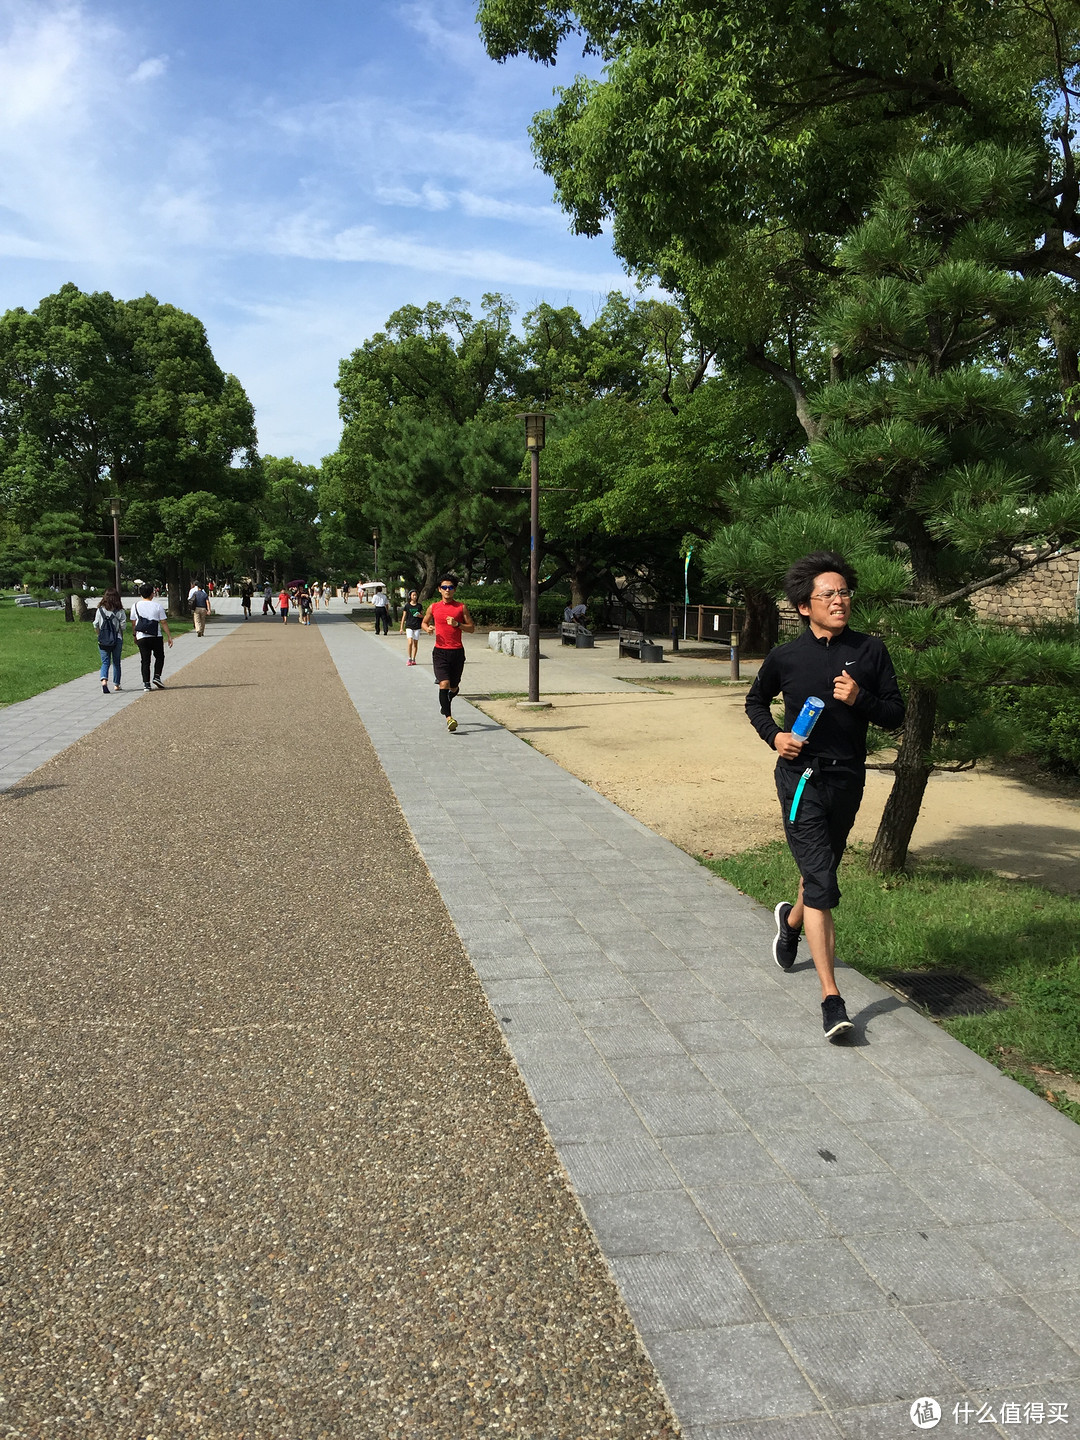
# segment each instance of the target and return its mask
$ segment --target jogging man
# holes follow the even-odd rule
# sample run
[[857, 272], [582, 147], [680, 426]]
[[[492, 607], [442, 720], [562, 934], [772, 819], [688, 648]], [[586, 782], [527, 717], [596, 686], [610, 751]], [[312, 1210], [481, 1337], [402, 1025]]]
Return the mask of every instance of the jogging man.
[[473, 633], [475, 625], [465, 605], [454, 600], [457, 583], [452, 577], [444, 576], [439, 583], [440, 600], [432, 603], [423, 619], [421, 629], [436, 636], [432, 653], [434, 674], [439, 686], [439, 702], [441, 713], [446, 717], [447, 729], [451, 733], [457, 730], [457, 722], [451, 714], [452, 701], [458, 692], [465, 662], [462, 632]]
[[[856, 572], [839, 554], [818, 551], [795, 562], [785, 576], [784, 591], [807, 626], [799, 638], [772, 650], [765, 658], [745, 702], [746, 712], [762, 739], [778, 752], [775, 779], [787, 841], [801, 875], [796, 903], [780, 902], [775, 909], [774, 960], [784, 971], [793, 968], [803, 928], [821, 986], [824, 1033], [831, 1042], [849, 1038], [853, 1028], [835, 981], [835, 927], [832, 913], [841, 898], [836, 873], [864, 792], [867, 724], [893, 731], [903, 723], [904, 706], [889, 653], [879, 638], [848, 629]], [[817, 696], [825, 705], [807, 740], [792, 733], [792, 726], [809, 696]], [[769, 705], [782, 694], [786, 713], [783, 730], [773, 719]]]

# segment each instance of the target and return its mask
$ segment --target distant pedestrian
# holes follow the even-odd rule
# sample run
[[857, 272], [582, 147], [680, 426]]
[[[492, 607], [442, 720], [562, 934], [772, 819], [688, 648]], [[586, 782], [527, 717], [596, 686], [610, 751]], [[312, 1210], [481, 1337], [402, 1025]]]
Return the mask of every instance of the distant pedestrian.
[[375, 610], [375, 631], [377, 636], [380, 632], [380, 623], [382, 627], [382, 633], [389, 635], [390, 599], [384, 589], [380, 586], [376, 591], [373, 597], [373, 603]]
[[278, 595], [278, 606], [283, 623], [287, 624], [290, 606], [290, 593], [287, 589], [283, 588]]
[[267, 582], [264, 584], [262, 613], [265, 618], [268, 614], [276, 616], [276, 612], [274, 608], [271, 584]]
[[140, 598], [133, 603], [131, 617], [136, 643], [140, 651], [142, 679], [145, 692], [151, 690], [151, 661], [153, 660], [153, 686], [160, 690], [165, 688], [162, 679], [165, 639], [171, 649], [173, 642], [168, 626], [166, 609], [159, 601], [154, 599], [154, 587], [145, 583], [140, 589]]
[[343, 602], [348, 603], [350, 592], [349, 582], [345, 581], [342, 587], [342, 596]]
[[205, 632], [205, 626], [210, 604], [208, 591], [204, 589], [196, 582], [191, 588], [187, 598], [192, 611], [196, 636], [201, 638]]
[[418, 646], [424, 614], [423, 608], [419, 603], [419, 592], [413, 588], [409, 594], [404, 606], [398, 633], [405, 632], [407, 639], [407, 666], [416, 666]]
[[250, 582], [244, 582], [241, 589], [241, 597], [243, 617], [244, 620], [250, 620], [253, 595], [253, 588]]
[[230, 598], [231, 592], [231, 588], [229, 582], [226, 581], [222, 587], [222, 598]]
[[474, 632], [475, 625], [465, 605], [454, 600], [457, 583], [452, 577], [444, 576], [439, 583], [440, 600], [431, 604], [422, 622], [423, 631], [436, 635], [432, 653], [434, 674], [439, 687], [439, 702], [441, 713], [446, 717], [447, 729], [452, 733], [459, 727], [451, 712], [453, 698], [458, 692], [465, 662], [462, 632]]
[[300, 623], [306, 627], [310, 625], [310, 620], [313, 607], [313, 597], [306, 586], [300, 589], [299, 599]]
[[114, 688], [118, 693], [121, 689], [121, 660], [124, 631], [127, 619], [119, 592], [113, 587], [105, 592], [95, 614], [94, 622], [101, 659], [100, 679], [103, 693], [109, 695], [108, 676], [111, 665]]

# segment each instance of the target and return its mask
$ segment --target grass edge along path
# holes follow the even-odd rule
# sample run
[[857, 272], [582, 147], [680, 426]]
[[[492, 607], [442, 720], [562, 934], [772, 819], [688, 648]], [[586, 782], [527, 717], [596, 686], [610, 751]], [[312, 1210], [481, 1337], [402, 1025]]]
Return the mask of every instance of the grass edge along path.
[[[16, 606], [12, 599], [3, 596], [0, 600], [0, 708], [26, 700], [69, 681], [90, 676], [100, 668], [100, 656], [93, 625], [89, 622], [66, 622], [62, 611]], [[125, 628], [121, 665], [135, 664], [137, 677], [138, 655], [130, 622]], [[174, 638], [193, 629], [191, 619], [170, 617], [168, 623]]]
[[[919, 859], [908, 873], [887, 877], [870, 871], [865, 848], [851, 847], [839, 875], [843, 898], [837, 917], [839, 959], [875, 981], [889, 970], [958, 970], [1008, 1002], [1009, 1009], [934, 1021], [973, 1051], [1080, 1123], [1080, 1104], [1053, 1090], [1055, 1074], [1076, 1085], [1080, 1062], [1080, 901], [1039, 887], [935, 857]], [[703, 865], [771, 909], [782, 899], [794, 900], [799, 876], [784, 841], [777, 841], [724, 859], [696, 856]]]

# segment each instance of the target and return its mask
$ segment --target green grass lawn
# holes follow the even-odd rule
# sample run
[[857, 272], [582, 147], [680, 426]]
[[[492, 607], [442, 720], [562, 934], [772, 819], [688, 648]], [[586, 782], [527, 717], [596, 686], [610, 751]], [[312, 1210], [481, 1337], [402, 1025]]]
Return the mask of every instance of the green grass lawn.
[[[1044, 1066], [1074, 1078], [1080, 1075], [1080, 901], [944, 860], [927, 859], [914, 866], [911, 873], [886, 879], [868, 869], [865, 853], [855, 847], [846, 855], [839, 879], [844, 898], [837, 911], [838, 957], [873, 979], [890, 969], [957, 969], [1011, 1003], [1009, 1010], [939, 1021], [948, 1032], [1033, 1090], [1045, 1094], [1053, 1082], [1033, 1074], [1033, 1067]], [[777, 842], [727, 859], [702, 862], [740, 889], [771, 908], [781, 899], [794, 899], [799, 876], [784, 842]], [[1080, 1105], [1056, 1095], [1058, 1107], [1080, 1122]]]
[[[27, 699], [57, 685], [88, 674], [100, 666], [100, 656], [92, 623], [65, 623], [64, 612], [16, 607], [12, 597], [1, 597], [0, 602], [0, 707]], [[138, 653], [133, 641], [130, 624], [126, 627], [122, 657], [126, 679], [138, 680]], [[169, 626], [174, 637], [193, 628], [191, 620], [170, 621]], [[128, 663], [136, 665], [135, 672], [128, 671]]]

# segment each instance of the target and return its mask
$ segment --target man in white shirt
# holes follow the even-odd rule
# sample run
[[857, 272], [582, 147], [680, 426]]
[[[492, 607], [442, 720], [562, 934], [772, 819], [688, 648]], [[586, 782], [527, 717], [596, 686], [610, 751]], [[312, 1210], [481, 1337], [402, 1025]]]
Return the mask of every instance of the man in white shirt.
[[154, 662], [153, 686], [160, 690], [165, 688], [161, 679], [164, 663], [164, 643], [166, 639], [171, 649], [173, 643], [167, 622], [167, 613], [165, 607], [153, 598], [154, 592], [152, 585], [144, 584], [140, 589], [140, 598], [133, 603], [130, 613], [135, 639], [140, 652], [142, 676], [145, 691], [151, 691], [151, 658]]
[[373, 604], [375, 608], [375, 634], [380, 634], [380, 623], [382, 626], [382, 633], [389, 635], [389, 595], [380, 587], [373, 597]]
[[192, 610], [196, 635], [201, 638], [204, 634], [206, 621], [209, 610], [209, 600], [208, 593], [196, 583], [192, 585], [187, 598]]

